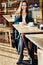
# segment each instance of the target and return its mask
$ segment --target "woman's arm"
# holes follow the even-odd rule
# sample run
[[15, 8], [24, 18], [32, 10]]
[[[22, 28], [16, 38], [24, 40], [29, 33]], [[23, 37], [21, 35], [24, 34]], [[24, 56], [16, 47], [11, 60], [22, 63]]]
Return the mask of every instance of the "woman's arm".
[[19, 15], [21, 10], [22, 3], [21, 1], [19, 7], [15, 13], [15, 15], [19, 16], [17, 15]]

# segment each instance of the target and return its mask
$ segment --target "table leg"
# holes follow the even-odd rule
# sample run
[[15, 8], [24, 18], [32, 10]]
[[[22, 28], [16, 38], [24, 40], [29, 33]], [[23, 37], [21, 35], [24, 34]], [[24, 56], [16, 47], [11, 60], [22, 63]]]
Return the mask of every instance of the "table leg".
[[9, 30], [9, 36], [10, 44], [11, 46], [11, 34]]
[[5, 34], [5, 41], [6, 39], [8, 43], [8, 35], [6, 31]]

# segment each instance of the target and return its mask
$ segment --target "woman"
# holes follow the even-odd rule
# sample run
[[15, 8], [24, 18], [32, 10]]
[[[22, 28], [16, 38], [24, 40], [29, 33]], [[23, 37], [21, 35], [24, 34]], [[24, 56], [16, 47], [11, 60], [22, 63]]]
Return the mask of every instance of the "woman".
[[[34, 21], [31, 15], [31, 12], [28, 13], [28, 3], [25, 1], [20, 2], [20, 5], [17, 11], [16, 10], [15, 17], [14, 17], [14, 20], [15, 20], [14, 24], [18, 24], [18, 23], [25, 24], [25, 25], [28, 24], [29, 22], [33, 22]], [[17, 30], [13, 31], [14, 32], [14, 35], [13, 36], [14, 38], [13, 39], [16, 40], [16, 43], [15, 44], [18, 51], [20, 51], [18, 50], [19, 49], [18, 44], [19, 44], [19, 38], [18, 35], [19, 34]], [[24, 4], [23, 3], [24, 3]], [[23, 4], [23, 5], [22, 4]], [[23, 6], [24, 5], [24, 6]], [[16, 44], [17, 43], [17, 44]]]
[[[16, 20], [17, 22], [21, 22], [21, 24], [25, 25], [29, 23], [30, 22], [34, 22], [33, 18], [30, 16], [29, 17], [28, 10], [28, 5], [27, 1], [23, 0], [25, 1], [20, 2], [20, 5], [16, 13], [16, 18], [17, 16]], [[28, 47], [28, 43], [27, 45], [28, 41], [27, 38], [25, 38], [24, 34], [20, 34], [20, 56], [18, 61], [17, 64], [22, 63], [23, 57], [23, 52], [24, 44], [28, 51], [28, 55], [29, 53], [31, 57], [30, 51]], [[16, 23], [16, 22], [15, 21], [15, 23]]]
[[[29, 23], [29, 22], [33, 22], [33, 18], [31, 18], [28, 14], [28, 3], [26, 1], [22, 1], [20, 4], [20, 5], [16, 13], [16, 18], [17, 16], [15, 24], [16, 23], [21, 22], [21, 24], [25, 25]], [[22, 45], [25, 45], [28, 51], [28, 55], [30, 52], [29, 51], [28, 44], [25, 44], [29, 41], [25, 38], [24, 34], [20, 34], [20, 56], [18, 61], [17, 64], [21, 63], [23, 59], [23, 48], [24, 46]]]

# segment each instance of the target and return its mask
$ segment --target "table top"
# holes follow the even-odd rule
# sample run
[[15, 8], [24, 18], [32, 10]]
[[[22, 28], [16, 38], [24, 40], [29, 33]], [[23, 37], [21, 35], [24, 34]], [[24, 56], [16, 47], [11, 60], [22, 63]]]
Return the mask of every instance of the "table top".
[[41, 49], [43, 50], [43, 34], [31, 34], [29, 35], [25, 35], [26, 37], [36, 45]]
[[8, 22], [12, 22], [13, 24], [14, 20], [14, 16], [13, 14], [11, 18], [11, 15], [3, 15], [3, 16]]
[[43, 33], [43, 30], [37, 29], [39, 28], [35, 26], [31, 27], [30, 27], [26, 25], [17, 24], [13, 24], [13, 27], [19, 31], [19, 33], [25, 33], [23, 34], [27, 33], [31, 33], [29, 34], [34, 33]]

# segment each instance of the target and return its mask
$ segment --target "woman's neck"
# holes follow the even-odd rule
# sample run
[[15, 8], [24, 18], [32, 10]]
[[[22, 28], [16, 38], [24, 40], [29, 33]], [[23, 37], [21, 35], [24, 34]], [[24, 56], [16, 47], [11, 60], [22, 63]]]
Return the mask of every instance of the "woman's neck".
[[25, 9], [24, 11], [23, 9], [22, 14], [25, 15], [26, 13]]

